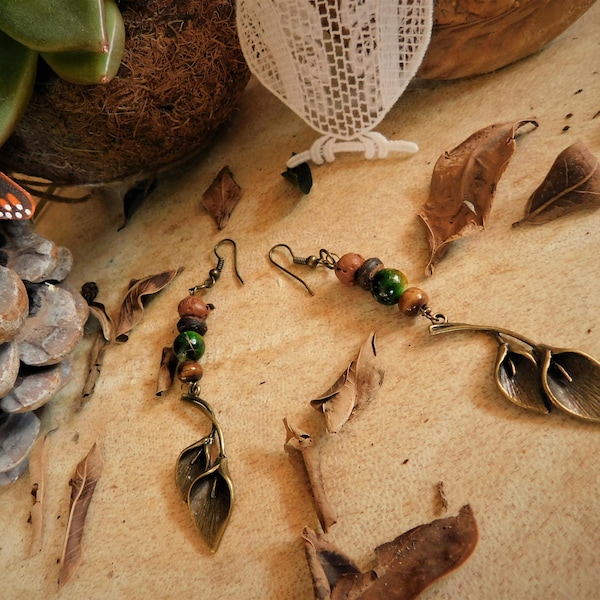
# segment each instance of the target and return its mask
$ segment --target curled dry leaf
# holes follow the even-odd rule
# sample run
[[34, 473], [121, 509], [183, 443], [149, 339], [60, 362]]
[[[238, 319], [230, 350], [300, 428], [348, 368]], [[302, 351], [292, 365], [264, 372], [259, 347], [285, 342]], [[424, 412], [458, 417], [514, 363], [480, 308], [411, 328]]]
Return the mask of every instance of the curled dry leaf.
[[432, 275], [435, 267], [447, 251], [452, 242], [484, 227], [492, 206], [493, 197], [499, 180], [515, 150], [515, 132], [526, 124], [538, 125], [534, 119], [526, 119], [513, 122], [491, 125], [476, 132], [451, 151], [440, 156], [434, 168], [428, 201], [422, 206], [419, 216], [425, 224], [429, 234], [430, 256], [426, 271], [427, 275]]
[[331, 526], [336, 523], [336, 517], [327, 497], [325, 491], [322, 476], [319, 452], [314, 440], [309, 434], [291, 425], [284, 418], [284, 423], [286, 430], [286, 440], [284, 448], [294, 463], [304, 474], [308, 482], [319, 521], [324, 531], [328, 531]]
[[575, 211], [586, 208], [600, 208], [600, 174], [599, 161], [587, 148], [581, 140], [577, 141], [565, 149], [558, 155], [544, 180], [528, 199], [524, 218], [513, 225], [530, 224], [542, 224]]
[[148, 276], [136, 281], [132, 282], [121, 304], [121, 308], [115, 329], [115, 337], [116, 341], [123, 342], [127, 341], [129, 333], [134, 326], [141, 320], [144, 311], [142, 300], [144, 296], [155, 294], [165, 288], [184, 268], [180, 268], [176, 270], [171, 270]]
[[157, 378], [157, 385], [155, 395], [160, 396], [170, 388], [173, 382], [177, 364], [177, 360], [174, 352], [172, 346], [163, 347], [160, 366]]
[[471, 556], [478, 542], [477, 524], [471, 508], [467, 505], [461, 508], [457, 516], [439, 519], [412, 529], [375, 549], [377, 563], [374, 568], [361, 573], [351, 561], [313, 532], [305, 530], [303, 534], [306, 552], [318, 600], [392, 600], [412, 600], [433, 583], [459, 567]]
[[207, 190], [202, 194], [202, 201], [205, 208], [215, 221], [217, 225], [218, 229], [223, 229], [228, 223], [230, 216], [241, 197], [241, 189], [234, 179], [231, 171], [228, 166], [223, 167]]
[[375, 398], [382, 384], [385, 370], [377, 356], [376, 349], [376, 334], [373, 330], [363, 343], [356, 361], [352, 361], [335, 383], [321, 396], [310, 403], [315, 409], [323, 412], [325, 418], [327, 431], [336, 434], [351, 416], [353, 412]]
[[94, 444], [86, 457], [78, 464], [73, 478], [70, 482], [71, 490], [71, 502], [69, 518], [66, 533], [65, 542], [61, 559], [61, 567], [58, 581], [59, 589], [63, 587], [74, 575], [82, 559], [82, 548], [81, 544], [86, 516], [97, 483], [103, 468], [103, 460], [98, 447]]

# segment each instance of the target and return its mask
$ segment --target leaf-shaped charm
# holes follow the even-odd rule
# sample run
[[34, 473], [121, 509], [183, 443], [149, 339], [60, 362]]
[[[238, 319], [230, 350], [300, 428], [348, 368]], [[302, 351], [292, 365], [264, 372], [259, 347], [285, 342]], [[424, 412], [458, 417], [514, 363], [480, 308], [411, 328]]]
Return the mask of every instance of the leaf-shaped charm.
[[211, 469], [211, 457], [214, 440], [214, 428], [210, 435], [193, 444], [182, 451], [177, 461], [175, 475], [176, 483], [183, 500], [187, 502], [190, 489], [196, 479]]
[[499, 345], [495, 369], [496, 382], [500, 390], [506, 398], [518, 406], [543, 414], [550, 413], [544, 399], [543, 389], [540, 381], [539, 366], [531, 353], [519, 350], [505, 342]]
[[189, 491], [188, 502], [190, 513], [196, 526], [212, 552], [217, 550], [229, 520], [233, 504], [234, 496], [233, 484], [228, 472], [226, 456], [221, 461], [216, 468], [198, 477], [193, 483]]
[[557, 157], [544, 180], [529, 198], [523, 219], [513, 225], [530, 224], [542, 224], [580, 209], [600, 207], [600, 171], [598, 159], [588, 150], [581, 140], [577, 141], [561, 152]]
[[562, 410], [574, 416], [587, 420], [600, 422], [600, 362], [583, 352], [567, 349], [554, 349], [546, 347], [538, 347], [538, 351], [543, 350], [542, 371], [542, 381], [544, 389], [552, 403]]
[[441, 155], [434, 168], [428, 201], [421, 209], [419, 216], [428, 228], [430, 251], [430, 258], [425, 272], [431, 276], [436, 265], [445, 254], [452, 242], [473, 232], [484, 228], [491, 208], [496, 186], [516, 147], [515, 134], [518, 129], [527, 124], [538, 125], [534, 118], [519, 121], [492, 125], [476, 132], [454, 149]]

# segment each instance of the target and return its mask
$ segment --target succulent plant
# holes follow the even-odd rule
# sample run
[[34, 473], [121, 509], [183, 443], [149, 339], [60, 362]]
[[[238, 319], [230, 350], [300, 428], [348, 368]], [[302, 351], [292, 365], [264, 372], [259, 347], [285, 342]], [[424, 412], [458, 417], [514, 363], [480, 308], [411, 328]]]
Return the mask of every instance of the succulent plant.
[[8, 138], [24, 113], [33, 91], [39, 56], [45, 61], [58, 76], [72, 83], [83, 84], [107, 83], [116, 75], [123, 54], [125, 41], [125, 30], [119, 9], [114, 0], [17, 0], [3, 0], [0, 4], [0, 122], [0, 146]]

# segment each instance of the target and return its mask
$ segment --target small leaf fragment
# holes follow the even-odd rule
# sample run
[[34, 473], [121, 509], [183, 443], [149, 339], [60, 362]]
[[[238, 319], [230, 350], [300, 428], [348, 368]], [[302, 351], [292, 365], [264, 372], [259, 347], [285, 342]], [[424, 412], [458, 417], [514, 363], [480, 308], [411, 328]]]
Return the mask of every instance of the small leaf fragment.
[[349, 557], [342, 553], [339, 549], [317, 534], [311, 528], [305, 527], [302, 532], [306, 558], [313, 581], [313, 586], [316, 600], [328, 600], [331, 596], [331, 592], [341, 575], [350, 573], [359, 574], [360, 570]]
[[37, 554], [42, 550], [43, 540], [43, 515], [45, 492], [45, 486], [47, 467], [47, 444], [49, 435], [56, 430], [52, 430], [39, 438], [38, 438], [30, 456], [30, 463], [29, 474], [32, 485], [31, 493], [34, 499], [34, 503], [30, 512], [30, 518], [32, 526], [32, 538], [29, 550], [29, 557], [33, 556]]
[[63, 587], [74, 575], [82, 559], [82, 548], [81, 544], [85, 522], [89, 506], [97, 483], [101, 475], [104, 464], [98, 445], [94, 444], [85, 458], [78, 464], [73, 478], [70, 482], [71, 490], [71, 505], [64, 546], [61, 561], [61, 567], [58, 581], [59, 589]]
[[241, 189], [234, 179], [231, 171], [229, 167], [225, 165], [217, 175], [212, 183], [202, 195], [202, 201], [205, 208], [215, 221], [217, 225], [218, 229], [223, 229], [227, 224], [234, 209], [241, 197]]
[[419, 216], [426, 226], [429, 234], [430, 256], [425, 274], [432, 275], [435, 267], [447, 251], [451, 243], [473, 232], [484, 228], [491, 209], [496, 186], [515, 150], [515, 135], [517, 130], [527, 124], [538, 125], [533, 118], [518, 121], [491, 125], [476, 132], [451, 151], [440, 156], [433, 170], [429, 199], [422, 207]]
[[116, 341], [121, 342], [127, 341], [129, 333], [137, 323], [138, 324], [142, 317], [144, 309], [142, 299], [144, 296], [156, 294], [167, 286], [184, 268], [180, 268], [176, 270], [171, 270], [148, 276], [136, 281], [132, 282], [121, 304], [121, 308], [115, 329], [115, 337]]
[[303, 472], [308, 482], [319, 521], [324, 531], [328, 531], [337, 520], [326, 494], [322, 476], [319, 452], [314, 440], [309, 434], [291, 425], [284, 418], [284, 423], [286, 430], [286, 441], [284, 447], [290, 458]]
[[350, 364], [337, 380], [326, 392], [310, 402], [311, 406], [324, 414], [327, 431], [336, 434], [352, 415], [354, 411], [358, 409], [375, 398], [382, 384], [385, 370], [377, 357], [375, 343], [376, 335], [373, 330], [362, 344], [357, 359]]
[[282, 177], [291, 183], [291, 184], [300, 189], [301, 192], [306, 195], [311, 191], [313, 183], [311, 170], [309, 165], [305, 162], [291, 168], [287, 167], [286, 171], [281, 173]]
[[164, 392], [170, 388], [173, 382], [177, 365], [177, 360], [174, 352], [172, 346], [163, 347], [160, 366], [157, 378], [157, 385], [155, 395], [160, 396]]
[[562, 151], [557, 157], [543, 181], [529, 198], [525, 210], [525, 216], [512, 226], [526, 224], [543, 224], [573, 212], [588, 208], [592, 209], [600, 207], [600, 174], [599, 161], [587, 148], [581, 140], [577, 141]]

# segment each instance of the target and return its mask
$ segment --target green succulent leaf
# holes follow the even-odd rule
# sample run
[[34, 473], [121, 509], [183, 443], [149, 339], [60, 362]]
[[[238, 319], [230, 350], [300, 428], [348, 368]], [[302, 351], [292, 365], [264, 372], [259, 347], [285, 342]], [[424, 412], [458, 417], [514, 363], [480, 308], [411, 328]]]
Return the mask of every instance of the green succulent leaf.
[[25, 111], [30, 99], [34, 84], [37, 65], [37, 52], [22, 45], [1, 31], [0, 33], [0, 146], [5, 142], [12, 132]]
[[104, 0], [21, 0], [1, 0], [0, 5], [0, 29], [24, 45], [32, 49], [46, 52], [79, 51], [106, 52], [107, 40], [104, 15]]
[[105, 0], [105, 12], [108, 46], [107, 53], [81, 52], [65, 52], [53, 53], [41, 52], [41, 56], [62, 79], [75, 84], [106, 84], [117, 74], [123, 54], [125, 45], [125, 30], [123, 20], [119, 9], [114, 0]]

